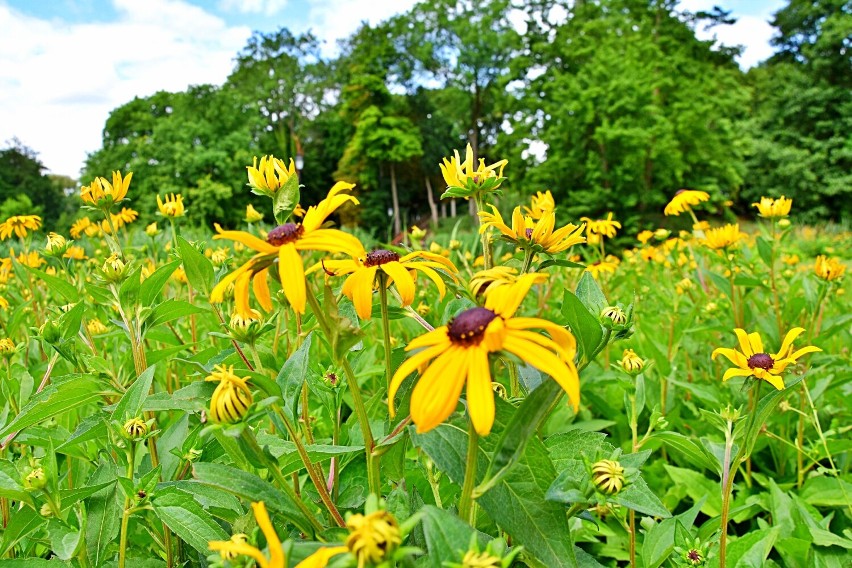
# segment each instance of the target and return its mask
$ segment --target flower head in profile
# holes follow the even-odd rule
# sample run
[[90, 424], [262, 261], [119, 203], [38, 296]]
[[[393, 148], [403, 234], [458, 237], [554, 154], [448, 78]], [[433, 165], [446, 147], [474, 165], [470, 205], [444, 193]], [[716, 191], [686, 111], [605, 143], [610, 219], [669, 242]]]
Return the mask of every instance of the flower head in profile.
[[469, 198], [478, 194], [497, 190], [504, 180], [503, 171], [508, 161], [504, 159], [486, 167], [484, 159], [480, 158], [478, 162], [478, 166], [474, 167], [474, 160], [472, 147], [468, 144], [466, 149], [464, 162], [456, 149], [452, 158], [443, 158], [443, 163], [439, 165], [448, 189], [441, 197], [460, 197]]
[[696, 190], [680, 189], [665, 207], [664, 212], [665, 216], [677, 216], [688, 211], [693, 207], [701, 203], [709, 200], [709, 194], [703, 191]]
[[604, 260], [598, 261], [587, 265], [585, 271], [590, 273], [597, 279], [603, 274], [610, 274], [615, 273], [619, 265], [617, 257], [609, 255]]
[[257, 223], [263, 221], [263, 214], [255, 209], [252, 204], [247, 204], [246, 210], [245, 219], [247, 223]]
[[794, 351], [793, 343], [805, 330], [799, 327], [790, 330], [786, 335], [778, 352], [770, 355], [764, 351], [763, 341], [758, 333], [747, 333], [743, 330], [738, 328], [734, 330], [739, 342], [740, 351], [728, 348], [716, 348], [711, 355], [714, 360], [719, 354], [725, 357], [736, 366], [729, 369], [724, 373], [723, 382], [733, 377], [753, 377], [767, 381], [780, 391], [785, 387], [781, 376], [789, 365], [795, 364], [798, 359], [806, 354], [821, 351], [817, 346], [806, 346]]
[[404, 307], [411, 305], [415, 296], [415, 281], [412, 274], [417, 270], [434, 282], [441, 297], [445, 295], [446, 287], [443, 280], [436, 269], [442, 270], [453, 276], [458, 271], [451, 261], [442, 256], [424, 251], [415, 251], [402, 256], [392, 250], [379, 249], [345, 260], [329, 260], [322, 263], [327, 274], [338, 276], [349, 274], [341, 291], [352, 301], [360, 319], [369, 319], [372, 311], [372, 293], [381, 278], [385, 280], [387, 286], [394, 285]]
[[544, 192], [537, 192], [531, 199], [531, 203], [530, 207], [524, 207], [524, 214], [534, 219], [539, 219], [543, 216], [554, 212], [556, 208], [555, 201], [549, 189]]
[[554, 254], [562, 252], [577, 244], [585, 243], [586, 239], [582, 235], [585, 226], [569, 224], [555, 230], [555, 213], [551, 212], [543, 215], [536, 221], [523, 215], [519, 206], [514, 209], [512, 217], [512, 227], [507, 226], [497, 208], [490, 204], [492, 212], [481, 211], [479, 215], [481, 223], [479, 231], [483, 233], [490, 227], [497, 229], [504, 239], [526, 250]]
[[765, 218], [780, 218], [787, 217], [791, 211], [792, 199], [788, 199], [783, 196], [779, 197], [781, 198], [775, 199], [768, 197], [761, 197], [760, 202], [751, 204], [754, 207], [758, 207], [759, 215]]
[[704, 238], [702, 242], [706, 246], [714, 250], [719, 250], [731, 248], [737, 245], [739, 241], [748, 235], [741, 232], [738, 224], [726, 224], [728, 225], [707, 230]]
[[0, 223], [0, 239], [5, 240], [14, 235], [21, 239], [25, 238], [29, 231], [36, 231], [41, 227], [42, 221], [41, 217], [34, 215], [21, 215], [17, 216], [12, 216], [8, 218], [2, 223]]
[[[287, 560], [282, 544], [273, 526], [264, 502], [251, 503], [253, 514], [267, 542], [268, 557], [259, 549], [247, 543], [244, 535], [225, 541], [210, 541], [208, 545], [210, 549], [221, 554], [224, 559], [233, 559], [239, 555], [248, 556], [254, 560], [259, 568], [286, 568]], [[296, 568], [324, 568], [331, 557], [349, 550], [344, 546], [337, 547], [321, 548], [297, 565]]]
[[817, 277], [827, 282], [830, 282], [842, 278], [846, 268], [844, 264], [840, 262], [837, 258], [830, 258], [820, 254], [816, 259], [814, 267], [814, 272]]
[[106, 178], [100, 177], [95, 178], [88, 186], [81, 186], [81, 199], [86, 203], [93, 206], [107, 209], [123, 200], [127, 195], [132, 177], [132, 172], [128, 173], [126, 177], [122, 177], [121, 171], [114, 171], [112, 175], [113, 179], [111, 184]]
[[87, 228], [93, 224], [90, 218], [86, 216], [79, 219], [74, 222], [71, 226], [69, 233], [73, 239], [79, 239], [84, 233]]
[[158, 194], [157, 197], [157, 202], [159, 211], [162, 216], [173, 218], [180, 217], [185, 215], [185, 209], [182, 194], [166, 194], [165, 200], [162, 200]]
[[253, 401], [253, 396], [247, 384], [249, 377], [240, 378], [234, 374], [233, 366], [218, 365], [211, 374], [206, 377], [204, 381], [219, 382], [211, 398], [209, 413], [210, 419], [216, 423], [235, 423], [242, 419], [245, 415]]
[[292, 157], [290, 160], [289, 165], [285, 165], [284, 161], [271, 155], [261, 157], [259, 165], [256, 157], [254, 157], [253, 166], [247, 166], [248, 178], [248, 185], [257, 193], [271, 197], [292, 178], [297, 176], [296, 168]]
[[[388, 396], [390, 412], [394, 416], [394, 396], [405, 378], [416, 370], [420, 376], [411, 396], [411, 416], [419, 432], [426, 432], [436, 427], [452, 414], [458, 403], [463, 387], [467, 385], [467, 407], [473, 427], [481, 435], [487, 435], [493, 426], [495, 410], [489, 359], [490, 353], [509, 352], [554, 378], [567, 393], [576, 412], [579, 404], [579, 377], [574, 362], [576, 343], [574, 336], [564, 328], [542, 318], [513, 317], [530, 288], [540, 278], [534, 274], [522, 275], [515, 284], [498, 288], [488, 293], [484, 307], [474, 307], [460, 313], [447, 325], [442, 326], [411, 341], [405, 350], [422, 349], [406, 360], [393, 375]], [[550, 337], [528, 330], [543, 329]]]
[[255, 251], [256, 255], [243, 265], [226, 276], [216, 285], [211, 293], [211, 303], [223, 302], [225, 290], [233, 283], [237, 310], [244, 314], [249, 314], [249, 285], [251, 284], [258, 301], [267, 312], [273, 308], [267, 280], [268, 269], [277, 259], [280, 278], [286, 299], [297, 313], [305, 313], [305, 306], [307, 301], [304, 264], [300, 252], [307, 251], [320, 251], [332, 253], [343, 253], [356, 257], [364, 254], [364, 247], [355, 236], [336, 229], [321, 228], [327, 217], [346, 202], [358, 203], [357, 198], [345, 192], [353, 188], [353, 184], [338, 182], [318, 205], [308, 209], [301, 223], [288, 222], [269, 231], [265, 241], [244, 231], [225, 231], [217, 226], [218, 233], [213, 239], [226, 239], [238, 242]]
[[73, 245], [68, 247], [68, 248], [63, 256], [63, 258], [74, 260], [85, 260], [86, 258], [85, 249], [80, 246]]
[[616, 237], [617, 230], [622, 228], [621, 223], [613, 219], [613, 213], [609, 212], [606, 219], [593, 220], [587, 217], [582, 217], [581, 220], [586, 224], [587, 234], [590, 236], [600, 236], [610, 238]]
[[[468, 283], [468, 288], [474, 297], [485, 296], [492, 291], [503, 286], [515, 284], [519, 278], [518, 271], [514, 268], [503, 266], [496, 266], [489, 269], [482, 270], [474, 274]], [[543, 273], [534, 273], [538, 276], [538, 280], [534, 283], [540, 283], [546, 281], [547, 275]]]

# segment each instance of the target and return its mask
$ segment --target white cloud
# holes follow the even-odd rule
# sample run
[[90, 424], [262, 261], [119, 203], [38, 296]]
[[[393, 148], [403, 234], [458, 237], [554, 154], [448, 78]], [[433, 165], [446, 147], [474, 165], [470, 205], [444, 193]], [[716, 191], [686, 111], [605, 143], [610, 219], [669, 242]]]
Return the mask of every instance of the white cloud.
[[235, 11], [244, 14], [264, 14], [268, 16], [276, 14], [285, 8], [287, 4], [287, 0], [222, 0], [220, 3], [220, 9], [227, 11]]
[[70, 24], [57, 19], [45, 20], [25, 15], [0, 4], [0, 80], [0, 143], [15, 136], [39, 153], [42, 161], [51, 171], [76, 177], [87, 153], [100, 147], [102, 129], [111, 110], [137, 96], [147, 96], [159, 90], [184, 90], [189, 84], [222, 83], [233, 68], [233, 57], [252, 33], [248, 27], [230, 27], [221, 19], [181, 0], [112, 0], [119, 17], [114, 22], [93, 24]]
[[309, 2], [310, 7], [308, 27], [312, 28], [315, 35], [326, 42], [323, 51], [327, 56], [337, 52], [336, 45], [336, 40], [347, 37], [359, 27], [363, 21], [373, 24], [397, 14], [407, 11], [415, 4], [415, 0], [318, 0]]

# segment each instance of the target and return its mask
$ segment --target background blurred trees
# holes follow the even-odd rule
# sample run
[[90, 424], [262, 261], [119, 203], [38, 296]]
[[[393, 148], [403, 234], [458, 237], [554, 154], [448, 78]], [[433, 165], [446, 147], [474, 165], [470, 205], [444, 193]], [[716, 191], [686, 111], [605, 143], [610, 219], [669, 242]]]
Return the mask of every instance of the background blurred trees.
[[[509, 157], [510, 192], [554, 191], [564, 216], [591, 215], [611, 210], [634, 226], [657, 214], [674, 192], [684, 186], [709, 191], [718, 205], [730, 199], [741, 212], [762, 195], [794, 197], [798, 214], [837, 219], [848, 216], [852, 199], [852, 57], [852, 19], [847, 0], [792, 0], [774, 16], [776, 56], [745, 74], [735, 63], [736, 50], [695, 38], [695, 27], [731, 24], [731, 18], [723, 10], [694, 14], [678, 11], [675, 0], [523, 0], [441, 0], [417, 4], [408, 12], [375, 25], [364, 24], [340, 44], [336, 57], [322, 57], [317, 39], [310, 34], [295, 35], [286, 29], [267, 34], [256, 33], [237, 56], [234, 71], [222, 87], [205, 85], [133, 100], [113, 111], [104, 128], [102, 148], [89, 156], [82, 182], [117, 169], [134, 171], [134, 206], [145, 214], [155, 210], [156, 193], [183, 192], [191, 219], [199, 223], [239, 224], [245, 205], [254, 199], [245, 188], [244, 170], [255, 155], [303, 156], [304, 205], [315, 203], [338, 178], [356, 182], [363, 205], [358, 222], [385, 238], [391, 223], [411, 222], [432, 212], [427, 187], [436, 200], [444, 188], [437, 166], [442, 156], [469, 143], [488, 161]], [[29, 163], [31, 198], [50, 220], [61, 217], [48, 200], [35, 201], [56, 191]], [[0, 192], [24, 184], [4, 173], [0, 162]]]

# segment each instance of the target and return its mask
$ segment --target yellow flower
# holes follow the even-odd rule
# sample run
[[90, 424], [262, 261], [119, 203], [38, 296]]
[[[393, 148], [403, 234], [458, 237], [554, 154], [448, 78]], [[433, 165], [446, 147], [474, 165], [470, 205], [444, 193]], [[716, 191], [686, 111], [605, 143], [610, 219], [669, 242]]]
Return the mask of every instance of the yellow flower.
[[51, 231], [48, 235], [48, 239], [45, 248], [45, 252], [50, 255], [59, 255], [64, 253], [69, 246], [68, 242], [63, 235]]
[[2, 310], [8, 309], [10, 304], [6, 298], [2, 296], [0, 296], [0, 309], [4, 309]]
[[605, 260], [586, 265], [585, 271], [590, 272], [596, 279], [603, 273], [614, 273], [618, 267], [617, 259], [608, 255]]
[[587, 217], [582, 217], [581, 221], [585, 222], [587, 226], [587, 234], [592, 235], [599, 235], [611, 238], [615, 237], [617, 229], [623, 228], [620, 222], [612, 220], [613, 213], [609, 212], [606, 219], [597, 220], [593, 220]]
[[99, 335], [107, 332], [108, 330], [106, 326], [97, 318], [93, 318], [86, 323], [86, 328], [89, 334], [94, 335]]
[[0, 224], [0, 239], [5, 240], [12, 236], [13, 234], [22, 239], [26, 237], [29, 231], [36, 231], [41, 227], [42, 221], [41, 216], [33, 215], [10, 216], [6, 221]]
[[682, 189], [675, 193], [675, 195], [665, 208], [663, 213], [667, 216], [677, 216], [687, 211], [693, 206], [709, 200], [709, 194], [703, 191]]
[[747, 334], [743, 329], [733, 329], [739, 341], [740, 352], [729, 348], [716, 348], [711, 355], [714, 360], [719, 355], [723, 355], [737, 366], [727, 370], [724, 374], [723, 381], [739, 376], [746, 377], [753, 376], [767, 381], [780, 391], [784, 388], [784, 382], [780, 375], [784, 372], [787, 366], [793, 364], [805, 354], [822, 351], [819, 347], [809, 346], [793, 351], [793, 342], [805, 329], [798, 327], [790, 330], [786, 335], [778, 352], [772, 355], [765, 352], [762, 340], [757, 332]]
[[759, 212], [760, 216], [767, 218], [776, 218], [787, 217], [791, 211], [792, 199], [788, 199], [783, 196], [779, 197], [781, 198], [775, 199], [768, 197], [761, 197], [760, 202], [751, 204], [753, 207], [757, 207]]
[[[474, 296], [486, 295], [492, 291], [502, 286], [515, 284], [519, 278], [517, 270], [513, 268], [504, 266], [496, 266], [492, 268], [480, 271], [474, 274], [469, 283], [468, 288]], [[535, 283], [540, 283], [546, 281], [547, 275], [542, 273], [535, 273], [538, 277]]]
[[439, 255], [424, 251], [414, 251], [401, 257], [395, 252], [383, 249], [377, 249], [363, 255], [344, 260], [329, 260], [322, 263], [327, 273], [336, 276], [349, 274], [343, 285], [342, 291], [354, 304], [356, 312], [361, 319], [369, 319], [372, 311], [372, 296], [380, 270], [385, 276], [388, 287], [392, 282], [400, 296], [402, 306], [411, 306], [415, 296], [415, 283], [412, 274], [418, 270], [434, 282], [442, 299], [446, 290], [444, 282], [435, 269], [442, 269], [452, 274], [458, 271], [451, 261]]
[[631, 349], [625, 349], [622, 358], [619, 362], [624, 371], [632, 375], [637, 374], [643, 370], [645, 364], [644, 360], [640, 357]]
[[2, 338], [0, 341], [0, 356], [7, 358], [14, 354], [17, 350], [15, 343], [11, 339], [7, 338]]
[[182, 194], [166, 194], [165, 203], [157, 194], [157, 202], [160, 214], [164, 216], [173, 218], [183, 216], [185, 213], [185, 209], [182, 196]]
[[624, 485], [625, 481], [624, 468], [618, 461], [605, 459], [597, 462], [592, 465], [593, 482], [602, 492], [610, 495], [614, 495], [620, 492]]
[[[574, 336], [564, 328], [545, 319], [513, 316], [532, 285], [540, 278], [536, 275], [522, 275], [515, 284], [495, 289], [487, 295], [485, 306], [468, 309], [458, 315], [447, 325], [442, 326], [411, 341], [405, 350], [422, 349], [405, 361], [393, 376], [388, 396], [390, 415], [394, 416], [394, 395], [406, 377], [416, 370], [420, 370], [420, 379], [412, 392], [410, 414], [419, 432], [429, 431], [449, 417], [456, 408], [463, 387], [467, 382], [467, 404], [472, 424], [480, 435], [487, 435], [492, 428], [495, 411], [488, 354], [504, 351], [513, 354], [554, 378], [567, 393], [576, 412], [579, 404], [579, 378], [574, 362], [576, 343]], [[548, 331], [550, 338], [527, 330], [535, 328]]]
[[87, 217], [82, 217], [84, 218], [79, 219], [73, 223], [70, 229], [70, 234], [73, 239], [79, 239], [84, 232], [84, 230], [92, 224], [91, 220]]
[[652, 238], [654, 237], [654, 232], [649, 230], [643, 230], [637, 235], [637, 239], [640, 243], [645, 244]]
[[[211, 541], [207, 544], [211, 550], [218, 552], [226, 559], [232, 559], [237, 555], [243, 555], [248, 556], [255, 560], [259, 568], [286, 568], [286, 557], [281, 542], [276, 533], [266, 509], [264, 501], [251, 504], [256, 521], [266, 539], [269, 554], [268, 558], [257, 548], [250, 545], [242, 538], [232, 538], [227, 541]], [[331, 557], [346, 552], [348, 547], [342, 546], [337, 547], [321, 548], [296, 566], [295, 568], [324, 568]]]
[[258, 253], [242, 266], [225, 277], [216, 285], [211, 293], [211, 303], [222, 302], [225, 290], [234, 283], [234, 295], [238, 311], [243, 314], [250, 313], [248, 288], [251, 280], [255, 295], [263, 308], [269, 312], [273, 307], [266, 278], [269, 266], [277, 259], [280, 278], [286, 298], [296, 312], [304, 313], [307, 299], [304, 266], [299, 251], [321, 251], [333, 253], [340, 252], [356, 257], [365, 255], [363, 245], [355, 236], [336, 229], [321, 228], [327, 217], [346, 202], [358, 203], [357, 199], [345, 192], [353, 188], [353, 184], [338, 182], [329, 192], [328, 196], [316, 206], [310, 206], [301, 223], [287, 223], [270, 230], [265, 241], [243, 231], [224, 231], [217, 225], [218, 233], [213, 239], [229, 239], [245, 245]]
[[206, 377], [204, 381], [219, 382], [211, 398], [209, 414], [210, 419], [216, 423], [233, 423], [238, 421], [245, 415], [253, 401], [252, 393], [246, 383], [250, 377], [239, 378], [233, 373], [233, 366], [217, 365], [212, 373]]
[[150, 237], [154, 237], [158, 234], [160, 233], [156, 222], [155, 222], [146, 226], [145, 231], [146, 235]]
[[113, 171], [113, 183], [102, 177], [95, 178], [90, 185], [81, 187], [81, 197], [83, 201], [94, 206], [103, 207], [108, 207], [123, 200], [127, 194], [132, 177], [132, 172], [128, 173], [126, 178], [122, 178], [122, 174], [118, 171]]
[[295, 164], [291, 157], [289, 167], [285, 165], [283, 161], [271, 155], [267, 156], [265, 155], [261, 157], [259, 166], [257, 161], [257, 157], [254, 157], [253, 166], [247, 166], [249, 186], [261, 193], [270, 197], [274, 196], [279, 189], [285, 185], [290, 178], [297, 175]]
[[297, 204], [295, 208], [292, 213], [293, 217], [300, 218], [304, 217], [306, 211], [305, 210], [301, 205], [302, 204]]
[[501, 215], [495, 206], [490, 205], [492, 212], [483, 211], [479, 212], [481, 224], [478, 232], [483, 233], [490, 227], [496, 228], [506, 240], [522, 248], [552, 254], [562, 252], [575, 245], [586, 241], [582, 234], [585, 227], [571, 224], [566, 225], [554, 231], [555, 223], [555, 212], [545, 213], [536, 221], [523, 215], [520, 207], [516, 207], [513, 212], [511, 228], [505, 224]]
[[263, 214], [258, 211], [254, 208], [252, 204], [248, 204], [246, 208], [246, 212], [245, 219], [247, 223], [255, 223], [259, 222], [263, 220]]
[[427, 233], [425, 230], [418, 227], [415, 225], [411, 227], [409, 234], [412, 240], [417, 242], [421, 241], [425, 238]]
[[90, 223], [84, 230], [84, 232], [87, 236], [92, 237], [98, 236], [102, 232], [100, 224], [96, 223]]
[[443, 164], [438, 164], [448, 188], [454, 188], [459, 190], [455, 196], [467, 198], [481, 191], [492, 191], [498, 189], [503, 180], [503, 170], [508, 161], [504, 159], [488, 166], [485, 165], [484, 159], [479, 159], [478, 167], [474, 169], [473, 151], [469, 143], [466, 148], [465, 161], [461, 160], [458, 150], [454, 150], [454, 155], [450, 158], [443, 158]]
[[500, 558], [492, 555], [487, 552], [479, 552], [468, 550], [464, 556], [460, 568], [501, 568], [503, 564]]
[[817, 277], [828, 282], [842, 278], [846, 267], [837, 258], [829, 258], [823, 255], [819, 255], [816, 259], [814, 269], [814, 271]]
[[554, 212], [556, 207], [554, 198], [549, 190], [548, 190], [543, 193], [539, 191], [531, 199], [531, 207], [524, 207], [525, 214], [533, 219], [539, 219], [543, 216]]
[[402, 538], [397, 521], [391, 514], [382, 509], [366, 515], [355, 514], [348, 517], [346, 525], [350, 532], [346, 540], [346, 547], [357, 559], [359, 568], [369, 565], [374, 566], [378, 565], [389, 558], [395, 548], [401, 544]]
[[119, 213], [113, 216], [114, 223], [116, 219], [120, 222], [116, 224], [116, 227], [123, 226], [130, 223], [134, 221], [138, 218], [139, 213], [131, 208], [123, 207]]
[[708, 247], [715, 250], [726, 249], [735, 246], [740, 240], [748, 236], [740, 232], [738, 224], [728, 224], [722, 227], [710, 229], [705, 232], [705, 237], [702, 242]]
[[112, 253], [105, 261], [101, 269], [104, 279], [108, 282], [115, 283], [121, 281], [124, 276], [126, 265], [117, 253]]
[[21, 252], [16, 258], [17, 261], [22, 264], [32, 268], [38, 268], [47, 262], [44, 258], [41, 257], [37, 251], [31, 251], [27, 253]]
[[210, 257], [211, 261], [216, 268], [222, 265], [227, 261], [229, 254], [229, 249], [225, 247], [220, 247], [211, 253]]

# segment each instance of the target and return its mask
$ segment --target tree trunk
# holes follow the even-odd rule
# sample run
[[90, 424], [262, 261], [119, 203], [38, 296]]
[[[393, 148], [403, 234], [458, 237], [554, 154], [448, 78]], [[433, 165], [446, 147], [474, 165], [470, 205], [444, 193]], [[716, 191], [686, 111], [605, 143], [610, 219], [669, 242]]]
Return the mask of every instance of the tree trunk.
[[425, 184], [427, 192], [427, 196], [432, 218], [432, 222], [436, 227], [438, 223], [438, 210], [436, 202], [435, 204], [431, 183], [429, 177], [425, 175]]
[[395, 171], [395, 166], [391, 162], [390, 166], [392, 199], [393, 211], [393, 218], [394, 234], [398, 235], [402, 232], [401, 221]]
[[450, 213], [451, 217], [455, 217], [457, 214], [457, 210], [456, 199], [451, 199], [450, 206]]

